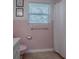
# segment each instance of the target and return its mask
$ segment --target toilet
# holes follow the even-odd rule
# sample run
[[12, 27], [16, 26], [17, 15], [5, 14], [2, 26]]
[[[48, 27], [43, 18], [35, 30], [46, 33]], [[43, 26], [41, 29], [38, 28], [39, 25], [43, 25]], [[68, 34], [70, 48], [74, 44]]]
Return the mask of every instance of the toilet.
[[25, 51], [26, 53], [27, 47], [24, 45], [20, 45], [20, 59], [25, 59], [23, 58]]
[[27, 49], [27, 46], [24, 44], [22, 43], [24, 43], [23, 40], [22, 41], [20, 37], [13, 36], [15, 37], [13, 38], [20, 39], [19, 42], [20, 40], [20, 45], [19, 49], [20, 53], [20, 59], [23, 59], [23, 56]]
[[28, 48], [24, 45], [20, 45], [20, 53], [21, 55], [24, 54], [27, 49]]
[[20, 49], [19, 47], [20, 53], [20, 59], [23, 59], [23, 57], [27, 49], [27, 45], [23, 42], [25, 42], [25, 39], [21, 39], [20, 42]]

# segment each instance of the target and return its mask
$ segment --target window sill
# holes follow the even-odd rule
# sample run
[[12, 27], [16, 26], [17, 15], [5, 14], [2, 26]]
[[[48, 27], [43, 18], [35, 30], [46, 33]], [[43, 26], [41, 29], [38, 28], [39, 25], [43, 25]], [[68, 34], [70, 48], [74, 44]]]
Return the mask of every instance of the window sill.
[[48, 30], [48, 28], [31, 28], [31, 30]]

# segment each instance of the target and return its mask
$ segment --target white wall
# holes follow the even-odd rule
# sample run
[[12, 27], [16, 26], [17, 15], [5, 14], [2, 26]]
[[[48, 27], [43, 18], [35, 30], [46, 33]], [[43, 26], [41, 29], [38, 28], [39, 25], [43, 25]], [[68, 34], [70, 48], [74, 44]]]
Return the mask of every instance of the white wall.
[[65, 35], [66, 37], [65, 33], [66, 35], [65, 31], [66, 30], [65, 26], [66, 28], [65, 23], [66, 18], [64, 17], [66, 17], [65, 13], [66, 15], [65, 10], [65, 0], [63, 0], [60, 2], [55, 4], [54, 15], [54, 49], [58, 52], [64, 57], [66, 56], [66, 38]]

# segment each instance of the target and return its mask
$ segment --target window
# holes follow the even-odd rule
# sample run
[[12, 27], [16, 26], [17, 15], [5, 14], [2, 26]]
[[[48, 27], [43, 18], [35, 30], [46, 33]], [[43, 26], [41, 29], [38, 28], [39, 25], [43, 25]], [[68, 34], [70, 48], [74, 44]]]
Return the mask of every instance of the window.
[[49, 4], [45, 4], [35, 3], [30, 3], [29, 6], [29, 23], [48, 23], [48, 19], [49, 11]]

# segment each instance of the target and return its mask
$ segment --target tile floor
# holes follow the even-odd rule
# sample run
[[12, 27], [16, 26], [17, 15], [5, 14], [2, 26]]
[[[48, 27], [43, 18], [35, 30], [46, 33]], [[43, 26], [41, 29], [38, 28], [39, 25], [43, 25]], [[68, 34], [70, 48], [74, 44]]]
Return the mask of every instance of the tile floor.
[[30, 53], [24, 54], [23, 59], [64, 59], [62, 58], [57, 54], [53, 52], [40, 52], [38, 53]]

